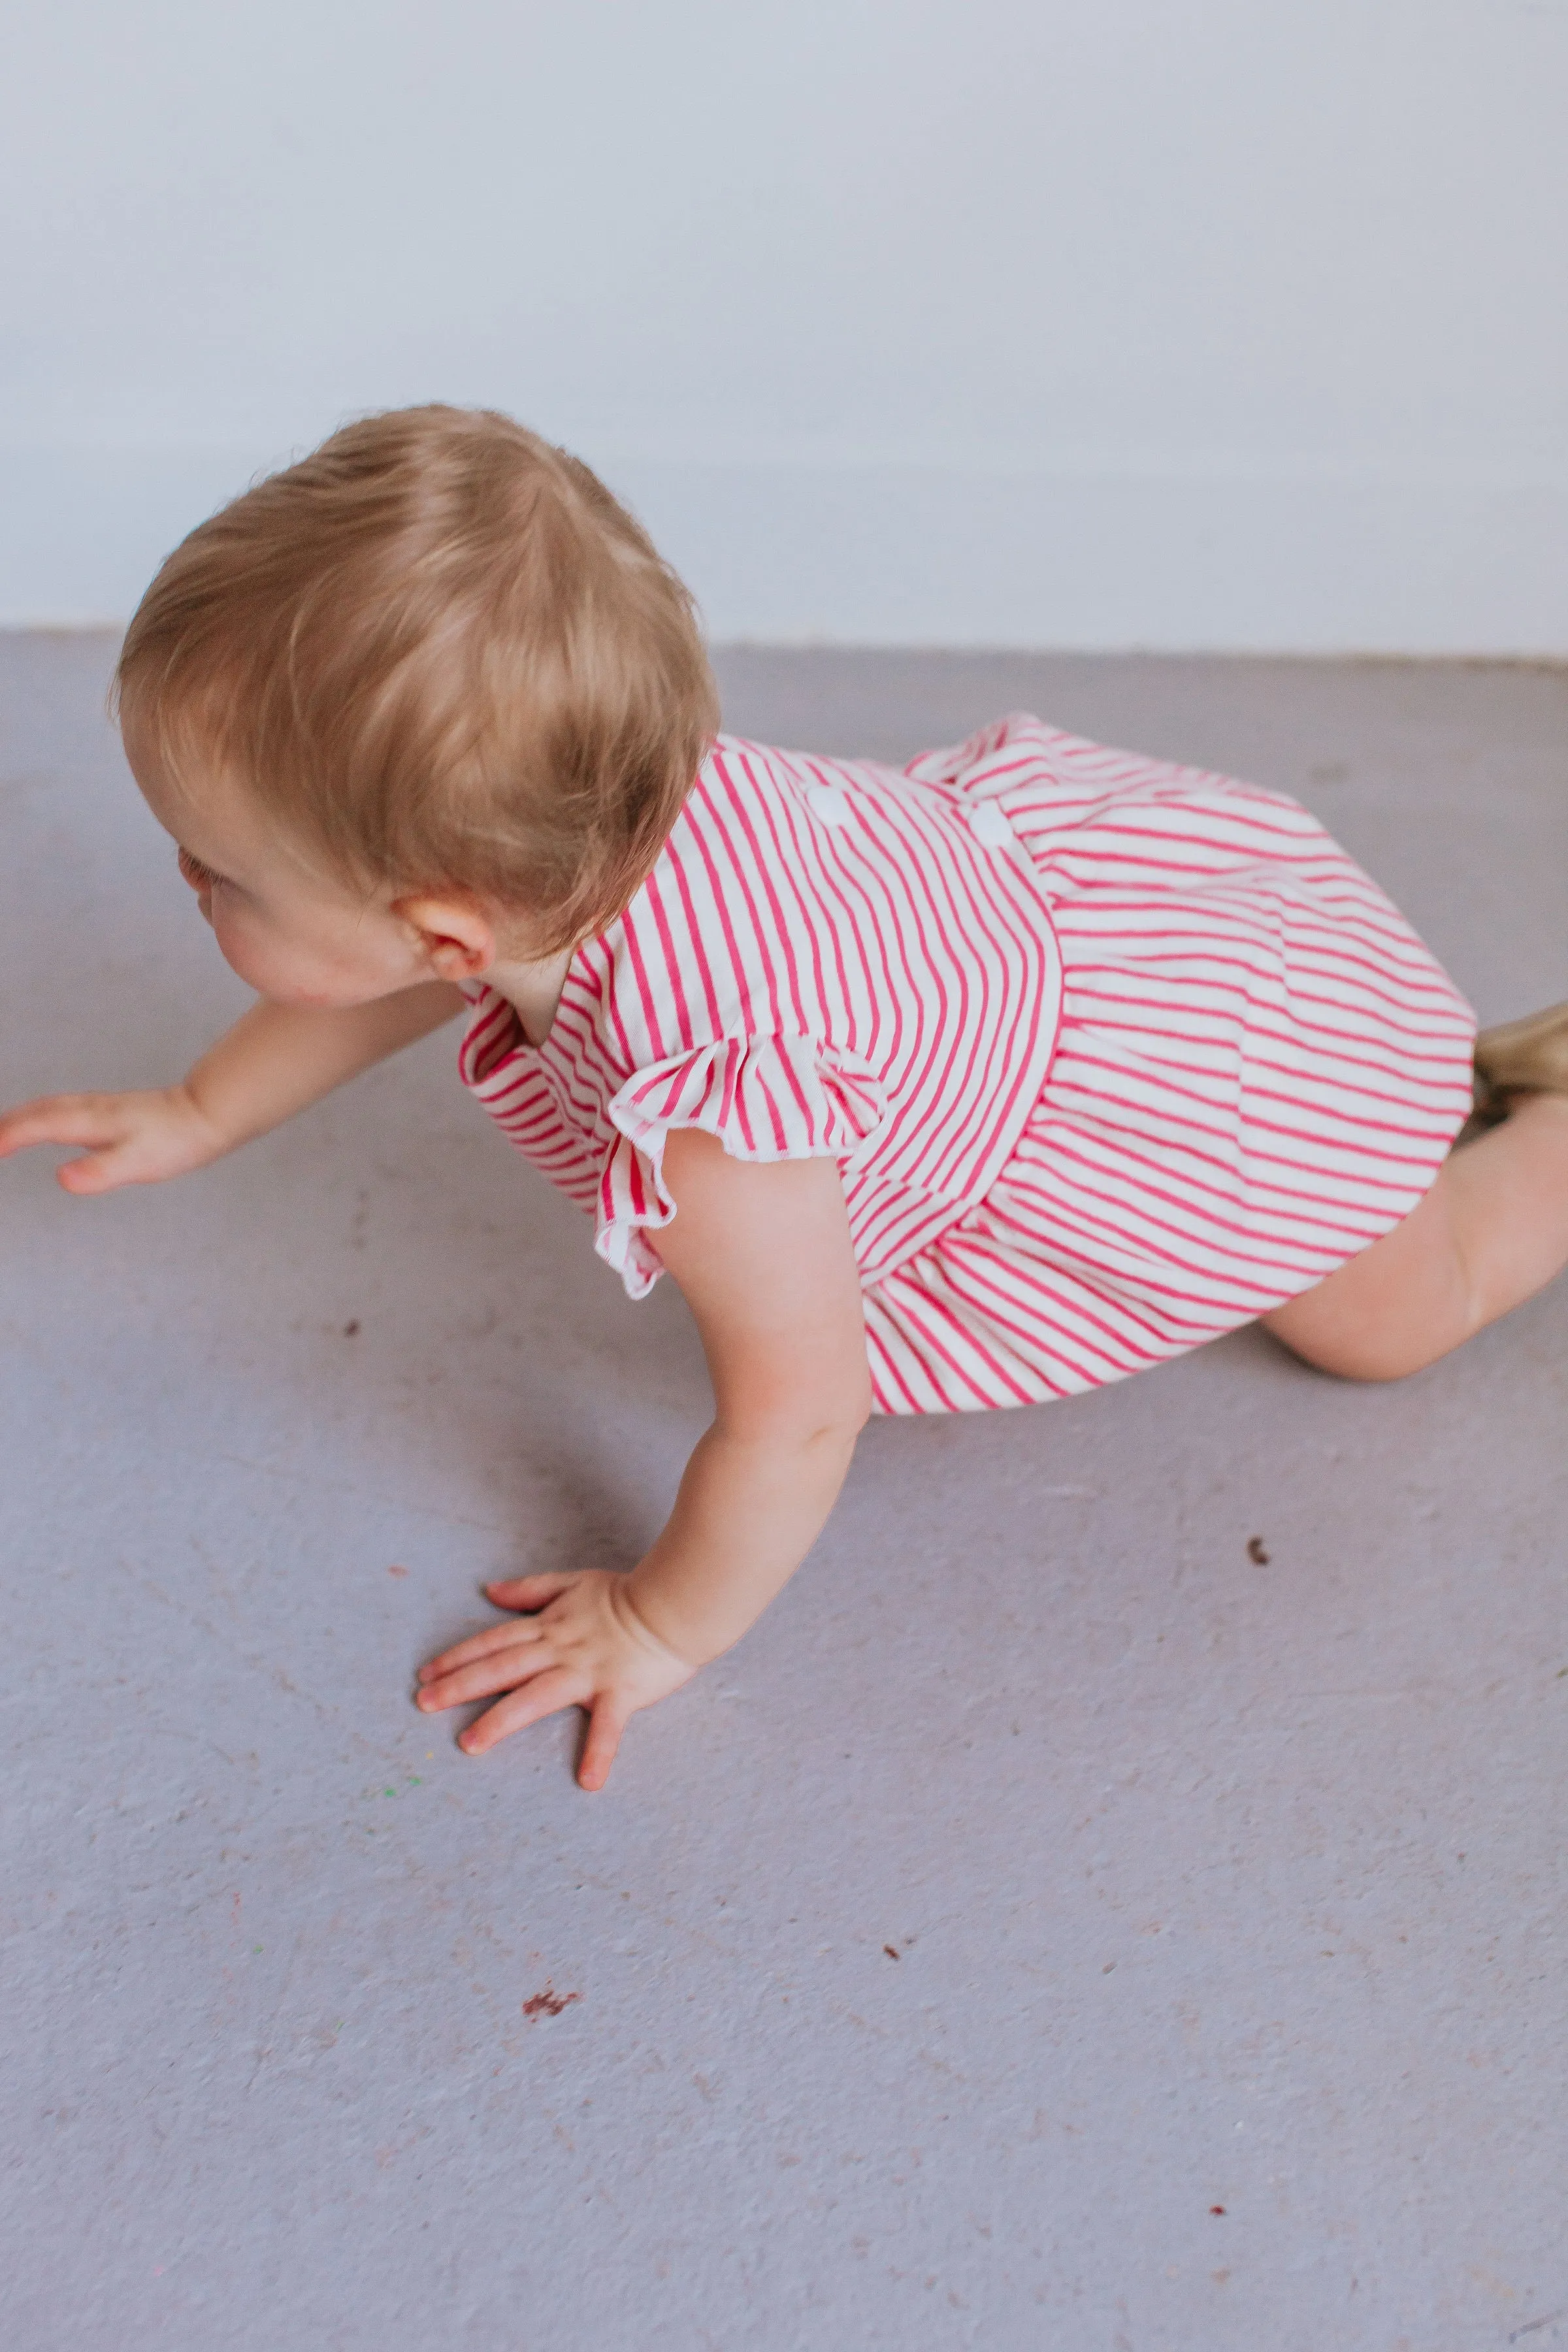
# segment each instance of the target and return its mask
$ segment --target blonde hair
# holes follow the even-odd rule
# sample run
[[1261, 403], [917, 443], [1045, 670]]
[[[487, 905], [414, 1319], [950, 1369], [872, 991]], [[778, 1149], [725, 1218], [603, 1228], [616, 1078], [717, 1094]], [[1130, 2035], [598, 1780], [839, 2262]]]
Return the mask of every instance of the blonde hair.
[[194, 530], [163, 563], [129, 625], [115, 677], [118, 707], [188, 791], [216, 763], [354, 887], [463, 887], [529, 919], [535, 952], [556, 952], [605, 928], [647, 878], [720, 722], [717, 695], [689, 594], [636, 521], [584, 465], [500, 414], [433, 405], [373, 415], [342, 427], [303, 460], [263, 480]]

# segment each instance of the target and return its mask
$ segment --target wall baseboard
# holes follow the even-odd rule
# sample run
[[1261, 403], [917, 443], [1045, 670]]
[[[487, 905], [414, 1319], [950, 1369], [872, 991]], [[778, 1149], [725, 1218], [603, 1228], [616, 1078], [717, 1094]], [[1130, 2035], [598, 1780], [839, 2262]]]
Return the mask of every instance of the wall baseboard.
[[[643, 459], [601, 465], [696, 591], [714, 638], [766, 642], [1119, 650], [1568, 657], [1568, 482], [1552, 478], [1461, 481], [1344, 473], [1037, 471], [869, 465], [708, 464]], [[0, 451], [0, 625], [76, 626], [123, 620], [163, 553], [198, 519], [282, 455], [237, 447], [50, 447]]]

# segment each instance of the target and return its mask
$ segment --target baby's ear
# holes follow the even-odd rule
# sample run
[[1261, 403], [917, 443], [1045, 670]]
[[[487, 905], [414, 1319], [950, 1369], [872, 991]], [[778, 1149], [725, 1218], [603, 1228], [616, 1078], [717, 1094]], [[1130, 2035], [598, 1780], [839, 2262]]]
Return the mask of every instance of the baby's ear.
[[455, 894], [450, 896], [416, 895], [395, 902], [391, 910], [410, 931], [432, 975], [453, 982], [478, 977], [496, 961], [495, 930], [488, 915], [474, 900]]

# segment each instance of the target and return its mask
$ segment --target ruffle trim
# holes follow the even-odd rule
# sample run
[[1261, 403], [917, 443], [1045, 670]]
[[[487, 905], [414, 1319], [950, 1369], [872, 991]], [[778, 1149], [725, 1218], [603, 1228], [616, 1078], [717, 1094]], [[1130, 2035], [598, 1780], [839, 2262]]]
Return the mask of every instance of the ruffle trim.
[[621, 1276], [629, 1297], [646, 1297], [665, 1268], [647, 1235], [671, 1222], [677, 1209], [663, 1179], [664, 1145], [671, 1129], [698, 1128], [716, 1136], [731, 1158], [760, 1164], [821, 1156], [848, 1160], [879, 1131], [889, 1113], [885, 1093], [875, 1075], [856, 1057], [801, 1035], [727, 1037], [637, 1071], [607, 1105], [607, 1115], [620, 1134], [603, 1168], [595, 1244], [598, 1255]]

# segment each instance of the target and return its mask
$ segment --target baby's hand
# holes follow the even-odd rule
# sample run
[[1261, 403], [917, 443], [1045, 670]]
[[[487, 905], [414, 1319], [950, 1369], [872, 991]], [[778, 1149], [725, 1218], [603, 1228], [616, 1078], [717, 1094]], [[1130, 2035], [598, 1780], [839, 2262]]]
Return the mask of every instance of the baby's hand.
[[587, 1790], [603, 1788], [629, 1717], [676, 1690], [696, 1672], [645, 1626], [627, 1596], [626, 1576], [595, 1570], [505, 1580], [484, 1588], [498, 1608], [527, 1612], [458, 1643], [419, 1668], [417, 1706], [429, 1712], [510, 1691], [463, 1732], [458, 1743], [469, 1754], [480, 1754], [513, 1732], [568, 1706], [582, 1706], [591, 1717], [578, 1770], [579, 1782]]
[[71, 1194], [102, 1193], [126, 1184], [153, 1182], [189, 1172], [220, 1157], [230, 1144], [199, 1108], [183, 1084], [162, 1089], [122, 1093], [71, 1094], [37, 1099], [0, 1115], [0, 1157], [39, 1143], [82, 1146], [84, 1156], [60, 1165], [56, 1181]]

